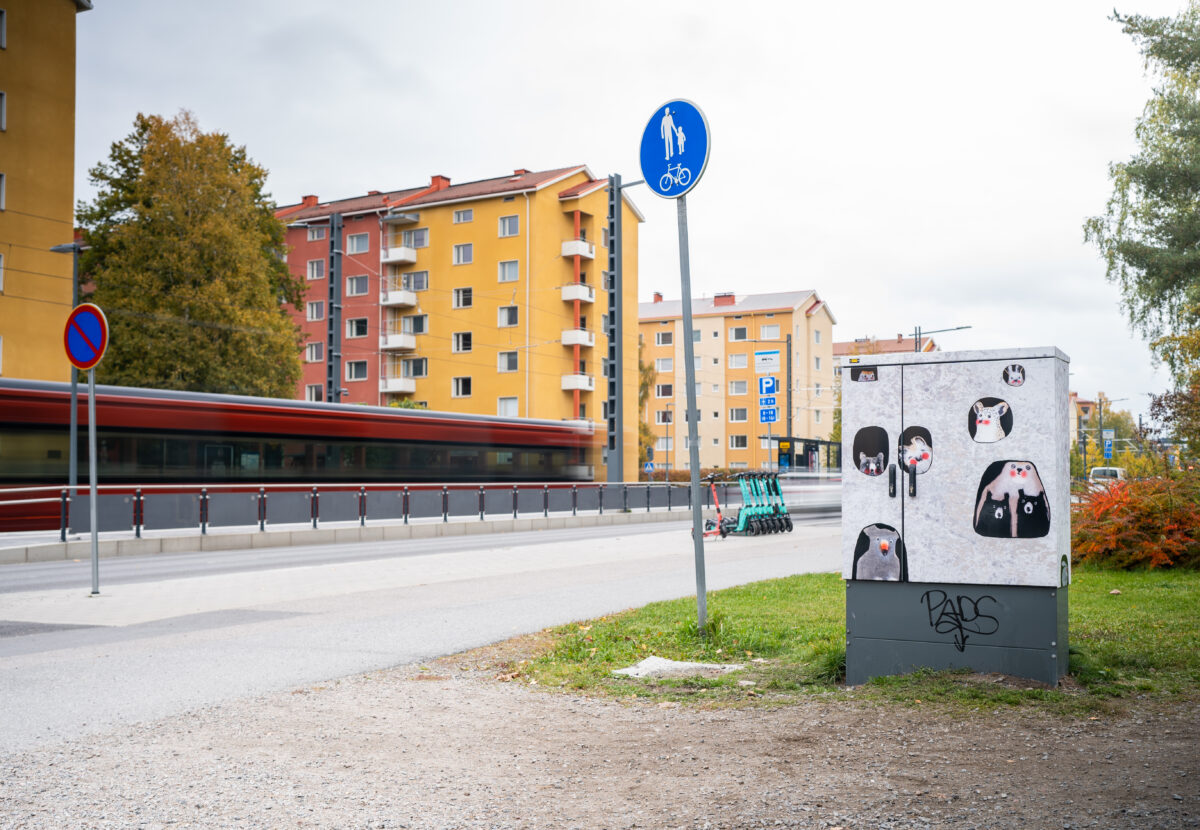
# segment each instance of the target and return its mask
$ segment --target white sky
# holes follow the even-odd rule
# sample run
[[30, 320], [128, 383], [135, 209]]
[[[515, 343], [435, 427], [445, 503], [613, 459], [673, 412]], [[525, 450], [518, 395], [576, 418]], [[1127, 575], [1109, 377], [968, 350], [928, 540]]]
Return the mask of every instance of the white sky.
[[[676, 96], [695, 101], [709, 118], [712, 146], [707, 172], [688, 197], [692, 296], [816, 289], [838, 319], [836, 340], [970, 325], [972, 329], [935, 336], [945, 350], [1056, 345], [1072, 358], [1071, 388], [1090, 398], [1101, 390], [1136, 415], [1168, 381], [1127, 325], [1096, 249], [1083, 243], [1082, 222], [1103, 211], [1110, 189], [1106, 165], [1133, 154], [1133, 125], [1152, 89], [1135, 46], [1111, 19], [1112, 0], [990, 3], [939, 2], [773, 3], [522, 0], [423, 3], [374, 0], [94, 0], [96, 9], [78, 16], [76, 198], [92, 198], [86, 172], [131, 130], [136, 113], [194, 112], [203, 130], [225, 132], [270, 172], [269, 191], [280, 205], [317, 193], [322, 200], [427, 184], [432, 173], [460, 182], [582, 163], [600, 178], [613, 173], [640, 180], [637, 143], [657, 105]], [[640, 238], [640, 296], [681, 296], [675, 205], [640, 187], [628, 191], [647, 217]], [[1185, 0], [1117, 0], [1121, 14], [1176, 15]]]

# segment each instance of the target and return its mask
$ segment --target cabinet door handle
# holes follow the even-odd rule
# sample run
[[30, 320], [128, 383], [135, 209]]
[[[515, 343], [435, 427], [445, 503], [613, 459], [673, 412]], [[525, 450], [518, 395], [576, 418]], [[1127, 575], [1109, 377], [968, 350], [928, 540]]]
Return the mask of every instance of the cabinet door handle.
[[889, 496], [893, 498], [896, 496], [896, 485], [897, 469], [895, 464], [891, 464], [889, 467], [888, 477], [889, 475]]
[[917, 488], [916, 484], [917, 478], [917, 472], [916, 465], [910, 465], [909, 470], [909, 497], [916, 497], [917, 493]]

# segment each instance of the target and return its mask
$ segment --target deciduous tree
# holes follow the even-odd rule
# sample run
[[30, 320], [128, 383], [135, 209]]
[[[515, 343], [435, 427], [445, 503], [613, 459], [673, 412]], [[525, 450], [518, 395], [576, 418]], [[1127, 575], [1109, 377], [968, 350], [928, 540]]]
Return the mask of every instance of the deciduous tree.
[[292, 398], [300, 372], [298, 333], [282, 302], [299, 302], [303, 286], [290, 276], [284, 262], [284, 230], [264, 189], [267, 171], [248, 158], [245, 148], [232, 145], [225, 134], [201, 132], [192, 114], [183, 111], [173, 119], [138, 114], [131, 135], [112, 145], [109, 159], [90, 170], [90, 180], [99, 189], [93, 201], [78, 205], [78, 219], [89, 247], [80, 265], [93, 287], [89, 299], [104, 309], [110, 323], [110, 347], [96, 374], [103, 383]]

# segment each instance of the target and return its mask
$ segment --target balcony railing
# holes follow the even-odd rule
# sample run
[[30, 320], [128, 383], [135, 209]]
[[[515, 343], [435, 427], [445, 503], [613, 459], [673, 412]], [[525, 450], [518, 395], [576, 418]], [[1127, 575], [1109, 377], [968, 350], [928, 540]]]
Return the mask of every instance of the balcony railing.
[[415, 393], [416, 389], [416, 384], [414, 378], [398, 377], [385, 377], [380, 379], [380, 392], [385, 393]]
[[380, 336], [380, 346], [381, 350], [412, 350], [416, 349], [416, 342], [415, 335], [411, 333], [397, 332], [388, 332]]
[[595, 303], [595, 291], [593, 287], [584, 283], [571, 283], [562, 286], [561, 289], [563, 301], [571, 302], [577, 300], [588, 303]]
[[562, 336], [561, 341], [564, 346], [573, 346], [577, 345], [587, 347], [593, 347], [595, 344], [595, 336], [594, 332], [583, 329], [570, 329], [562, 331]]
[[415, 248], [402, 245], [387, 247], [381, 251], [381, 264], [406, 265], [416, 264], [417, 259], [417, 254]]
[[563, 374], [561, 381], [561, 389], [564, 391], [572, 391], [576, 390], [587, 391], [594, 391], [594, 379], [593, 375], [575, 373], [577, 374]]
[[595, 245], [583, 239], [572, 239], [562, 242], [562, 256], [566, 257], [573, 256], [579, 256], [591, 260], [595, 258]]

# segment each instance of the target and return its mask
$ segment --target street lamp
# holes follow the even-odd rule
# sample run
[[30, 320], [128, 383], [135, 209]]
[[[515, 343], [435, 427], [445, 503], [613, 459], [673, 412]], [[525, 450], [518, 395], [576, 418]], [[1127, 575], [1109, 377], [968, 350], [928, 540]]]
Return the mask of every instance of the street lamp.
[[[71, 383], [69, 433], [69, 468], [68, 472], [69, 498], [74, 499], [76, 495], [78, 474], [77, 435], [78, 427], [77, 401], [78, 395], [78, 368], [71, 366]], [[73, 260], [72, 289], [72, 308], [79, 306], [79, 281], [78, 277], [79, 253], [87, 247], [74, 240], [74, 242], [52, 246], [49, 250], [56, 253], [71, 253]]]
[[669, 482], [669, 466], [671, 443], [670, 430], [672, 422], [671, 413], [671, 409], [674, 405], [673, 401], [665, 403], [667, 415], [664, 425], [664, 483]]

